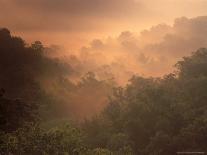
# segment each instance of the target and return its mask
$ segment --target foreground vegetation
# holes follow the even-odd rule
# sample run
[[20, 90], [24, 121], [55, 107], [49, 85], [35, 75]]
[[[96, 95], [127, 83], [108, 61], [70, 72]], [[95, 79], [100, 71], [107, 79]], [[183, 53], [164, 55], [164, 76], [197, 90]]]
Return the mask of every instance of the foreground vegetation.
[[[40, 42], [27, 46], [20, 38], [12, 37], [7, 29], [0, 30], [0, 67], [1, 71], [0, 80], [0, 87], [2, 87], [0, 94], [0, 154], [29, 154], [33, 155], [48, 154], [76, 154], [81, 155], [102, 154], [106, 155], [110, 154], [119, 155], [173, 155], [178, 151], [207, 151], [207, 48], [200, 49], [188, 57], [184, 57], [182, 61], [177, 62], [175, 71], [161, 78], [147, 78], [136, 76], [132, 77], [128, 84], [124, 87], [117, 87], [112, 90], [113, 84], [107, 81], [98, 81], [92, 73], [88, 74], [77, 86], [65, 77], [70, 76], [71, 71], [70, 64], [66, 64], [56, 59], [52, 59], [47, 57], [43, 54], [44, 48]], [[65, 107], [63, 98], [57, 97], [57, 93], [46, 92], [42, 84], [42, 79], [56, 81], [55, 85], [62, 94], [70, 94], [75, 92], [81, 98], [80, 90], [88, 93], [88, 89], [97, 91], [102, 90], [112, 92], [109, 97], [108, 105], [104, 108], [102, 112], [80, 123], [76, 123], [73, 121], [67, 121], [55, 123], [48, 125], [48, 122], [52, 120], [60, 120], [60, 115]], [[55, 83], [50, 83], [52, 88]]]

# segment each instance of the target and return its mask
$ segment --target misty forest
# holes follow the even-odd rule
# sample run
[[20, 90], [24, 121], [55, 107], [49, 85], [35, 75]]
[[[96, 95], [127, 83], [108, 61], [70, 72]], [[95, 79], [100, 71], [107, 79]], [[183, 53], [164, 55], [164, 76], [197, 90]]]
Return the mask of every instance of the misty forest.
[[207, 151], [207, 49], [201, 48], [194, 52], [189, 56], [181, 58], [174, 66], [174, 71], [161, 77], [145, 77], [137, 75], [132, 76], [125, 86], [117, 84], [114, 78], [99, 79], [94, 72], [89, 72], [74, 81], [73, 77], [78, 74], [78, 68], [73, 65], [80, 66], [78, 58], [71, 56], [67, 60], [51, 56], [49, 53], [55, 52], [52, 49], [44, 45], [39, 41], [29, 44], [19, 37], [13, 36], [8, 29], [4, 28], [0, 30], [0, 93], [0, 154], [5, 155], [61, 155], [65, 154], [70, 155], [174, 155], [178, 152], [187, 151]]

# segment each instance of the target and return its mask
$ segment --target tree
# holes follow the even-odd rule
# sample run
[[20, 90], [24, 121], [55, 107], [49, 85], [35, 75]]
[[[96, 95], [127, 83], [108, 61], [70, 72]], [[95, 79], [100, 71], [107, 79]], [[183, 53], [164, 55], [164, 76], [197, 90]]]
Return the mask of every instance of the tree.
[[[117, 88], [114, 94], [110, 98], [110, 103], [102, 113], [101, 115], [87, 124], [91, 129], [96, 130], [87, 138], [92, 139], [96, 136], [95, 143], [105, 148], [111, 149], [119, 145], [119, 137], [114, 136], [118, 133], [121, 133], [130, 139], [129, 145], [136, 154], [148, 155], [149, 154], [157, 155], [164, 154], [172, 155], [179, 151], [206, 151], [206, 134], [207, 130], [205, 125], [207, 113], [207, 67], [207, 49], [200, 49], [188, 57], [184, 57], [182, 61], [180, 61], [176, 64], [177, 70], [174, 74], [165, 75], [163, 78], [154, 78], [134, 77], [130, 80], [130, 84], [123, 88]], [[100, 137], [101, 133], [105, 134], [104, 144], [112, 144], [110, 145], [101, 145], [99, 141], [103, 142], [103, 137]], [[117, 139], [113, 145], [113, 139]]]
[[25, 123], [34, 122], [37, 120], [38, 112], [38, 106], [34, 103], [27, 103], [22, 101], [18, 99], [13, 100], [8, 98], [4, 97], [4, 94], [5, 92], [3, 88], [0, 93], [0, 131], [6, 132], [11, 132], [15, 131], [19, 128], [23, 126], [24, 126]]

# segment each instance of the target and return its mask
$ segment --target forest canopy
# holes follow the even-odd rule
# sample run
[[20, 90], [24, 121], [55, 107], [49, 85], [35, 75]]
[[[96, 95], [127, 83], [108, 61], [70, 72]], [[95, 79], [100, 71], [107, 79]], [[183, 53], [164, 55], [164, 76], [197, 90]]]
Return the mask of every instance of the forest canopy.
[[42, 154], [73, 154], [88, 155], [92, 154], [117, 155], [173, 155], [177, 152], [187, 151], [207, 151], [207, 73], [207, 48], [200, 48], [189, 56], [184, 57], [176, 63], [174, 72], [158, 78], [151, 77], [133, 76], [125, 86], [119, 87], [111, 79], [107, 80], [99, 80], [94, 73], [89, 72], [76, 83], [71, 81], [70, 77], [75, 71], [71, 64], [60, 59], [48, 57], [45, 51], [46, 48], [41, 42], [37, 41], [29, 45], [19, 37], [11, 36], [9, 29], [1, 29], [0, 32], [0, 104], [0, 154], [4, 155], [11, 154], [32, 154], [37, 155]]

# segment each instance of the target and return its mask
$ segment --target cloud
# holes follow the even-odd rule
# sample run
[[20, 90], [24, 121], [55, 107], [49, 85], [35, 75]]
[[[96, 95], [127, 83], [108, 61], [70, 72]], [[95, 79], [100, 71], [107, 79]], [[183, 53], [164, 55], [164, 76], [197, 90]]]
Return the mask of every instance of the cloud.
[[161, 76], [170, 72], [172, 72], [174, 64], [180, 59], [184, 56], [191, 54], [191, 52], [195, 51], [199, 48], [203, 47], [207, 47], [207, 16], [201, 16], [203, 17], [189, 18], [183, 17], [177, 18], [172, 26], [164, 24], [160, 24], [151, 28], [151, 29], [143, 31], [139, 34], [128, 31], [123, 32], [117, 37], [110, 37], [107, 39], [102, 40], [96, 39], [89, 45], [87, 47], [83, 47], [80, 51], [80, 58], [83, 62], [85, 68], [82, 70], [88, 70], [97, 72], [97, 73], [100, 78], [107, 78], [102, 75], [114, 76], [120, 83], [125, 82], [134, 74], [137, 74], [147, 76]]
[[128, 28], [139, 29], [139, 30], [145, 26], [149, 26], [153, 23], [164, 21], [170, 22], [176, 17], [181, 15], [190, 16], [190, 17], [207, 13], [206, 12], [206, 7], [207, 2], [202, 0], [192, 1], [194, 0], [155, 0], [107, 0], [0, 0], [0, 10], [1, 8], [0, 22], [11, 29], [17, 31], [47, 31], [51, 32], [56, 31], [67, 32], [65, 31], [74, 32], [89, 32], [96, 31], [100, 32], [104, 30], [105, 32], [110, 31], [109, 33], [114, 31], [127, 29]]
[[[107, 25], [110, 19], [124, 18], [128, 18], [128, 16], [133, 14], [136, 10], [140, 8], [140, 4], [132, 0], [79, 0], [26, 0], [1, 0], [0, 2], [2, 10], [7, 17], [3, 18], [2, 21], [7, 24], [12, 26], [13, 30], [14, 29], [25, 31], [38, 31], [42, 30], [49, 31], [55, 30], [56, 31], [85, 31], [95, 29], [103, 25]], [[12, 23], [13, 20], [14, 26]], [[8, 8], [10, 9], [3, 9]]]
[[[184, 55], [187, 55], [198, 48], [206, 46], [207, 22], [207, 17], [188, 18], [184, 17], [176, 19], [172, 25], [164, 24], [159, 24], [154, 26], [139, 33], [134, 33], [147, 25], [158, 22], [170, 19], [181, 14], [186, 15], [193, 16], [204, 13], [206, 10], [204, 6], [207, 2], [200, 0], [195, 1], [191, 0], [173, 0], [158, 0], [156, 1], [150, 0], [63, 0], [0, 0], [0, 9], [2, 13], [0, 16], [0, 21], [2, 25], [7, 27], [13, 31], [20, 32], [32, 38], [43, 40], [53, 44], [65, 44], [69, 49], [73, 46], [81, 46], [79, 53], [79, 65], [75, 65], [84, 72], [90, 70], [98, 72], [101, 78], [103, 74], [108, 75], [113, 74], [122, 81], [126, 81], [132, 74], [142, 74], [148, 76], [158, 76], [171, 71], [175, 62]], [[100, 38], [102, 39], [96, 39], [87, 45], [87, 42], [93, 38]], [[115, 37], [116, 32], [124, 31], [119, 36]], [[101, 37], [111, 34], [111, 37], [103, 39]], [[106, 73], [108, 67], [111, 70]]]
[[31, 8], [34, 10], [39, 9], [39, 11], [44, 12], [52, 11], [55, 13], [65, 13], [77, 15], [89, 15], [93, 16], [105, 14], [107, 13], [108, 15], [112, 13], [112, 15], [115, 14], [120, 13], [124, 14], [120, 11], [127, 11], [126, 13], [131, 11], [136, 8], [138, 2], [136, 2], [133, 0], [112, 0], [114, 1], [108, 0], [81, 0], [33, 0], [29, 1], [25, 0], [9, 0], [11, 1], [15, 4], [21, 7], [24, 7]]
[[[150, 26], [165, 22], [171, 24], [174, 18], [181, 16], [192, 17], [203, 15], [207, 13], [206, 9], [207, 1], [201, 0], [155, 0], [157, 1], [151, 0], [0, 0], [0, 11], [1, 9], [0, 19], [1, 27], [7, 27], [16, 35], [21, 36], [29, 42], [36, 40], [40, 40], [45, 43], [50, 44], [60, 44], [72, 49], [76, 49], [86, 44], [94, 38], [101, 38], [109, 35], [113, 36], [117, 35], [121, 32], [126, 30], [138, 32], [143, 29], [149, 28]], [[147, 43], [149, 40], [145, 34], [146, 39], [141, 39]], [[160, 32], [161, 30], [166, 28], [161, 25]]]

